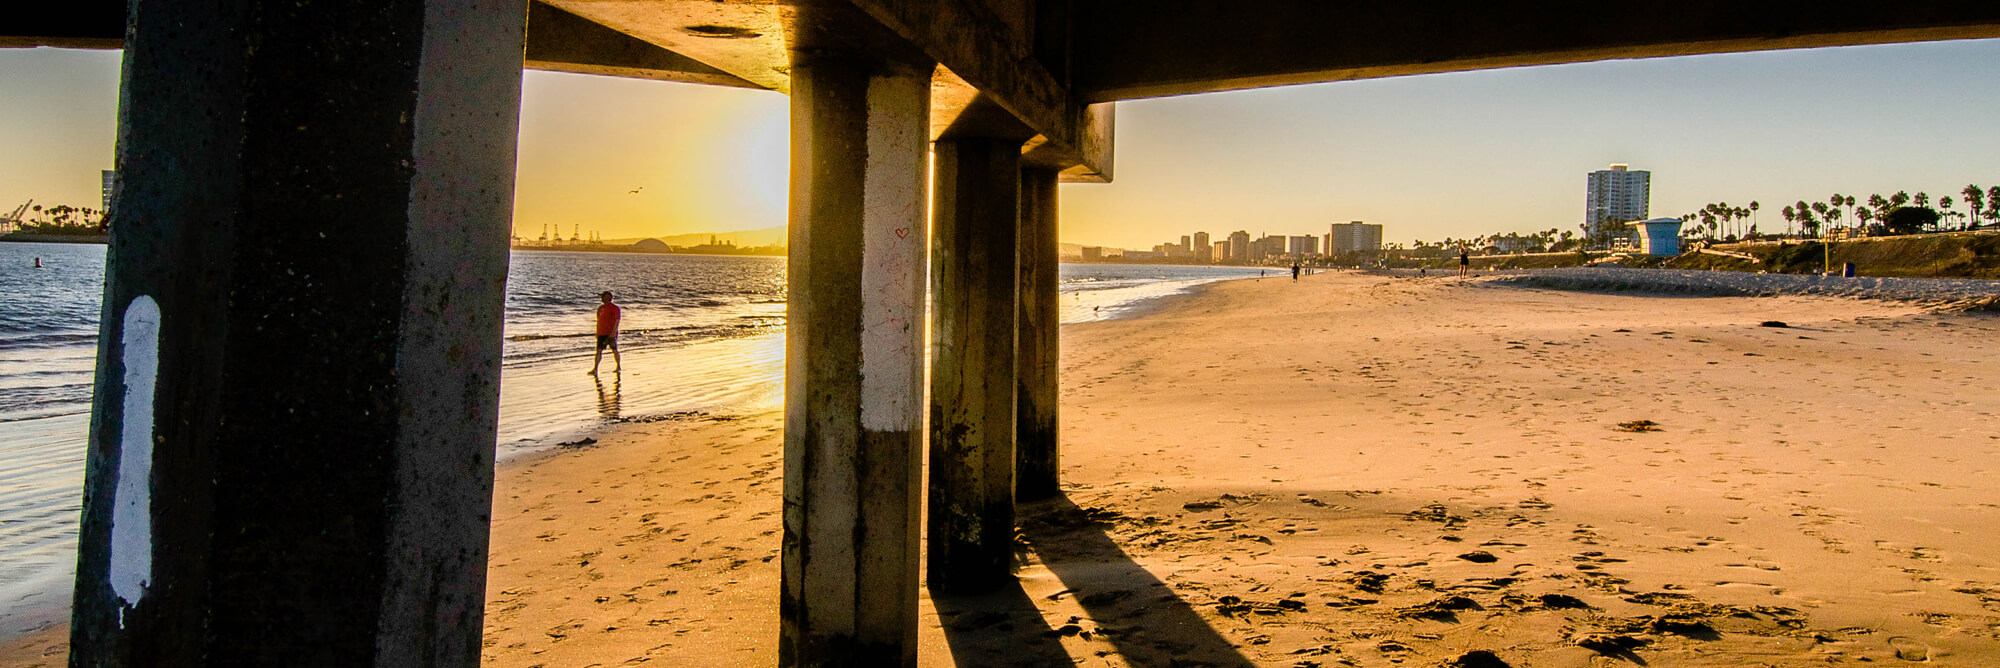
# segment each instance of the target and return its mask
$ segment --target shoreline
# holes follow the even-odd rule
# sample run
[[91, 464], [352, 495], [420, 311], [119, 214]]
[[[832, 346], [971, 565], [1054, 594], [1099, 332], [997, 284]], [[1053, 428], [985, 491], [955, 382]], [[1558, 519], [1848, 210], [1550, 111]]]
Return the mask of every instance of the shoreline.
[[108, 236], [96, 235], [26, 234], [16, 233], [0, 236], [0, 242], [11, 243], [43, 243], [66, 244], [89, 244], [104, 245], [108, 244]]

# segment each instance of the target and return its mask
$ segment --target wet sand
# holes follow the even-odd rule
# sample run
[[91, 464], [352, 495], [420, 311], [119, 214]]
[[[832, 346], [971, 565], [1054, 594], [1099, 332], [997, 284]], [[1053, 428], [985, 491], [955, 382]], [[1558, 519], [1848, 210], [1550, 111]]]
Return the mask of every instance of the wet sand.
[[[2000, 559], [1991, 547], [2000, 525], [2000, 418], [1999, 317], [1934, 313], [1915, 306], [1836, 298], [1693, 298], [1554, 292], [1468, 281], [1327, 274], [1218, 283], [1138, 319], [1076, 324], [1064, 328], [1064, 499], [1023, 506], [1021, 586], [984, 597], [926, 601], [924, 666], [1480, 665], [1478, 650], [1514, 666], [1899, 664], [2000, 665]], [[782, 420], [777, 411], [732, 415], [682, 413], [615, 424], [593, 443], [507, 463], [497, 483], [485, 661], [494, 666], [775, 664]], [[0, 665], [36, 665], [22, 653], [0, 653]], [[1658, 431], [1628, 431], [1618, 425], [1644, 420]]]

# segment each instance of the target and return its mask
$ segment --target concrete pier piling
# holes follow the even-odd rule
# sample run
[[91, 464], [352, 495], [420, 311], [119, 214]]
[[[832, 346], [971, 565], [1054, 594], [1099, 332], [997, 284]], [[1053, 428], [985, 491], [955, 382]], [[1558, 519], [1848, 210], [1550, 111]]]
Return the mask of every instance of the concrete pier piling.
[[388, 0], [358, 12], [350, 4], [139, 0], [130, 5], [119, 127], [117, 207], [111, 230], [72, 624], [72, 666], [231, 665], [472, 666], [479, 663], [501, 351], [501, 324], [512, 200], [526, 2]]
[[1048, 169], [1026, 168], [1022, 170], [1020, 191], [1018, 359], [1016, 441], [1016, 497], [1022, 501], [1043, 499], [1060, 493], [1058, 419], [1060, 301], [1059, 296], [1058, 173]]
[[798, 51], [792, 56], [792, 172], [786, 386], [786, 413], [780, 664], [788, 666], [915, 666], [916, 655], [924, 317], [929, 66], [815, 51]]
[[933, 308], [927, 581], [932, 591], [977, 592], [995, 587], [1011, 578], [1014, 508], [1017, 242], [1021, 140], [980, 136], [939, 139], [935, 144], [937, 187], [934, 199]]

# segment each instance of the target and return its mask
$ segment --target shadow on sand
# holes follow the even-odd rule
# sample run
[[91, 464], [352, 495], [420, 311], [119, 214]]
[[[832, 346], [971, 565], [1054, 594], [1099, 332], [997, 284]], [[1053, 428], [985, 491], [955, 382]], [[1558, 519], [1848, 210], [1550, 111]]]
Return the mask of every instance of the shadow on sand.
[[1081, 637], [1096, 644], [1106, 642], [1132, 666], [1237, 668], [1254, 665], [1162, 581], [1136, 563], [1106, 532], [1116, 515], [1080, 508], [1061, 496], [1019, 506], [1022, 535], [1045, 567], [1067, 588], [1055, 597], [1074, 597], [1087, 616], [1051, 629], [1035, 601], [1015, 582], [998, 591], [977, 595], [931, 593], [955, 662], [960, 667], [1015, 666], [1076, 666], [1062, 644], [1062, 637]]
[[1069, 667], [1075, 665], [1059, 640], [1059, 632], [1046, 624], [1034, 602], [1018, 583], [1010, 582], [998, 591], [981, 594], [943, 594], [932, 592], [931, 599], [942, 621], [943, 630], [956, 665], [963, 667]]
[[[1161, 580], [1139, 565], [1106, 533], [1116, 515], [1078, 507], [1065, 497], [1060, 497], [1019, 506], [1021, 532], [1040, 560], [1068, 588], [1061, 596], [1074, 596], [1087, 615], [1080, 628], [1111, 644], [1130, 666], [1208, 666], [1233, 668], [1253, 665], [1235, 646]], [[1058, 665], [1073, 665], [1066, 657]]]

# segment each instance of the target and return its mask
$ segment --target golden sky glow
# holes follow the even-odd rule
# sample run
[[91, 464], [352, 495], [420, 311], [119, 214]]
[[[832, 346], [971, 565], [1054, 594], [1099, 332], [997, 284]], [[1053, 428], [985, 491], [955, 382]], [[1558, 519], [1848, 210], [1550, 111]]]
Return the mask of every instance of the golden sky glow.
[[[1572, 228], [1582, 221], [1584, 175], [1616, 161], [1653, 172], [1651, 216], [1678, 216], [1710, 202], [1764, 203], [1764, 230], [1783, 225], [1776, 212], [1787, 201], [1901, 191], [1955, 194], [1967, 183], [2000, 184], [2000, 133], [1992, 130], [2000, 89], [1990, 84], [2000, 66], [2000, 39], [1619, 61], [1359, 81], [1119, 103], [1115, 184], [1068, 184], [1060, 191], [1062, 240], [1142, 249], [1198, 231], [1321, 235], [1330, 223], [1358, 220], [1384, 224], [1388, 242]], [[772, 92], [530, 71], [524, 77], [515, 231], [534, 238], [545, 224], [618, 238], [757, 229], [786, 224], [788, 99]], [[98, 170], [112, 166], [119, 52], [27, 49], [0, 52], [0, 212], [32, 197], [42, 204], [98, 205]]]
[[559, 225], [566, 238], [574, 225], [614, 238], [757, 229], [785, 225], [788, 175], [788, 98], [773, 92], [528, 71], [524, 80], [521, 138], [517, 180], [515, 230], [520, 236], [537, 237], [543, 224]]

